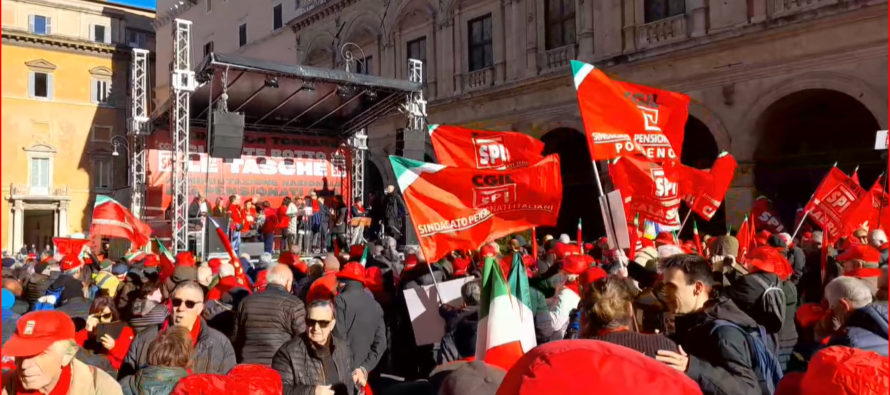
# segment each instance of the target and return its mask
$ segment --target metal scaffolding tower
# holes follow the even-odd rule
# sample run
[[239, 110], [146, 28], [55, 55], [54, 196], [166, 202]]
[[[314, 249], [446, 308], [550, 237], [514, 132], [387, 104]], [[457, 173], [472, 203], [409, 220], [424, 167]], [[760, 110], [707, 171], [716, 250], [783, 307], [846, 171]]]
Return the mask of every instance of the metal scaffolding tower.
[[146, 153], [145, 136], [148, 132], [149, 111], [148, 106], [149, 84], [148, 80], [149, 74], [149, 51], [142, 49], [133, 48], [131, 71], [131, 105], [128, 109], [128, 135], [130, 139], [130, 149], [131, 161], [130, 165], [131, 175], [131, 211], [136, 218], [144, 219], [146, 184]]
[[363, 205], [364, 204], [365, 188], [365, 163], [367, 151], [367, 129], [363, 128], [354, 134], [349, 141], [349, 145], [352, 149], [352, 163], [351, 186], [351, 194], [353, 199], [360, 198]]
[[[424, 98], [422, 91], [409, 93], [407, 96], [406, 104], [404, 108], [405, 112], [408, 117], [408, 129], [416, 131], [425, 131], [426, 109], [427, 102]], [[423, 62], [415, 59], [409, 59], [409, 81], [424, 84], [423, 75]]]
[[188, 250], [188, 208], [189, 202], [188, 198], [189, 186], [188, 177], [190, 160], [189, 156], [190, 110], [189, 96], [195, 89], [195, 74], [192, 70], [191, 63], [191, 21], [175, 19], [173, 27], [173, 58], [171, 73], [171, 88], [170, 129], [172, 134], [173, 148], [173, 161], [172, 216], [173, 254]]

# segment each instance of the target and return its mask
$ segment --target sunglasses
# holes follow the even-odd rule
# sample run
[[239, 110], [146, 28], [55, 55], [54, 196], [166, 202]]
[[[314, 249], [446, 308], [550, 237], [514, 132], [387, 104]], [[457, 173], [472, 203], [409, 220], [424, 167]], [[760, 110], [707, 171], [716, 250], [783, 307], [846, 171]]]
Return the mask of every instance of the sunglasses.
[[193, 309], [197, 305], [204, 302], [199, 302], [174, 298], [171, 302], [173, 308], [178, 308], [184, 304], [187, 309]]
[[99, 315], [99, 318], [102, 320], [111, 320], [112, 318], [112, 314], [110, 313], [106, 314]]
[[306, 323], [308, 328], [313, 328], [317, 325], [322, 329], [327, 329], [333, 321], [327, 320], [328, 321], [322, 320], [315, 320], [307, 318]]

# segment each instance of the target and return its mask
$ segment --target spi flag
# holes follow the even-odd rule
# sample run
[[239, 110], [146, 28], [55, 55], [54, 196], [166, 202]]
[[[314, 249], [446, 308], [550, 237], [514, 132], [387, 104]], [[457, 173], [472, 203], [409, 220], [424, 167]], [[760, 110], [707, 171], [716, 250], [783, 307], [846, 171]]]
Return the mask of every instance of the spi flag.
[[848, 176], [841, 171], [835, 165], [829, 172], [816, 191], [813, 197], [804, 209], [810, 212], [809, 217], [821, 227], [827, 236], [827, 240], [823, 240], [823, 244], [833, 243], [840, 238], [845, 230], [844, 219], [850, 209], [854, 207], [856, 202], [865, 195], [865, 191]]
[[689, 97], [682, 94], [624, 82], [613, 81], [602, 72], [589, 64], [573, 60], [572, 67], [579, 106], [585, 128], [585, 133], [593, 160], [610, 160], [620, 156], [641, 154], [656, 162], [673, 161], [680, 158], [688, 112]]
[[706, 219], [711, 220], [721, 205], [730, 186], [738, 165], [735, 159], [726, 152], [722, 152], [710, 170], [701, 170], [683, 165], [677, 166], [680, 173], [679, 191], [682, 198], [693, 212]]
[[455, 126], [441, 125], [429, 125], [428, 129], [434, 150], [439, 163], [445, 166], [473, 168], [484, 170], [501, 170], [528, 167], [543, 159], [542, 152], [544, 148], [543, 142], [525, 134], [514, 132], [499, 132], [468, 129]]
[[92, 220], [90, 230], [90, 235], [99, 235], [112, 238], [121, 238], [130, 240], [136, 248], [141, 248], [149, 243], [151, 235], [151, 228], [133, 215], [129, 210], [113, 199], [107, 196], [98, 195], [93, 210]]
[[659, 225], [659, 231], [670, 231], [678, 229], [681, 224], [678, 212], [680, 204], [678, 181], [680, 173], [677, 169], [676, 162], [667, 162], [663, 165], [653, 162], [641, 157], [618, 157], [609, 166], [609, 173], [616, 188], [620, 190], [624, 198], [627, 221], [632, 222], [638, 213], [641, 219], [652, 222]]
[[487, 363], [508, 370], [528, 351], [536, 346], [534, 323], [534, 316], [531, 309], [531, 296], [526, 271], [519, 260], [514, 260], [507, 282], [495, 257], [489, 257], [485, 259], [476, 349], [476, 359], [483, 360]]
[[890, 225], [888, 215], [890, 211], [887, 206], [886, 196], [881, 183], [881, 178], [880, 176], [871, 189], [866, 192], [848, 211], [843, 220], [845, 228], [842, 233], [847, 234], [851, 233], [857, 229], [864, 229], [868, 230], [880, 228], [885, 229]]
[[484, 170], [449, 167], [390, 156], [392, 166], [425, 257], [431, 262], [437, 261], [455, 250], [478, 249], [483, 243], [537, 226], [551, 226], [556, 225], [562, 197], [562, 188], [559, 159], [555, 156], [549, 156], [531, 167], [508, 170]]
[[756, 229], [766, 230], [773, 234], [776, 234], [786, 232], [786, 229], [778, 216], [771, 208], [772, 202], [764, 196], [761, 196], [756, 199], [752, 209], [752, 216]]

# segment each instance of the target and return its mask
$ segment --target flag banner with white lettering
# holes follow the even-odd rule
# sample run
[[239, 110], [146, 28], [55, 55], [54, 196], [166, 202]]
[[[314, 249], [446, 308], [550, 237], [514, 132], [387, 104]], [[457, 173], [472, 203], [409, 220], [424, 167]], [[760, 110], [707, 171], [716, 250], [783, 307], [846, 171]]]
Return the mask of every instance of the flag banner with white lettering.
[[722, 152], [710, 170], [701, 170], [682, 165], [677, 165], [680, 172], [679, 192], [682, 198], [695, 213], [708, 220], [712, 219], [721, 205], [732, 182], [737, 166], [736, 160], [726, 152]]
[[481, 170], [470, 168], [450, 167], [391, 156], [390, 160], [424, 255], [429, 262], [434, 262], [457, 250], [476, 250], [484, 243], [538, 226], [554, 226], [557, 222], [562, 196], [562, 186], [559, 157], [552, 155], [529, 167], [507, 170]]
[[865, 191], [848, 176], [836, 167], [833, 167], [818, 188], [805, 209], [810, 212], [809, 217], [822, 228], [827, 236], [826, 244], [835, 242], [842, 236], [845, 230], [845, 219], [848, 211], [854, 208], [857, 201], [865, 195]]
[[625, 202], [625, 214], [630, 224], [638, 214], [640, 219], [650, 221], [658, 225], [661, 230], [668, 231], [679, 229], [681, 222], [679, 216], [680, 198], [678, 184], [680, 174], [674, 161], [667, 162], [663, 165], [648, 160], [642, 157], [628, 157], [616, 158], [609, 166], [609, 172], [616, 189], [620, 190]]
[[438, 162], [445, 166], [473, 168], [484, 170], [504, 170], [531, 166], [543, 159], [542, 152], [544, 148], [544, 143], [530, 136], [516, 132], [502, 132], [475, 130], [455, 126], [443, 125], [430, 125], [428, 128], [432, 143]]
[[597, 160], [610, 160], [622, 156], [642, 155], [658, 163], [680, 159], [688, 113], [689, 97], [682, 94], [634, 84], [612, 80], [592, 65], [572, 60], [572, 67], [579, 106], [592, 159]]
[[756, 199], [752, 208], [752, 218], [754, 222], [754, 226], [759, 230], [766, 230], [773, 234], [784, 233], [791, 233], [782, 223], [777, 213], [774, 212], [772, 208], [772, 201], [764, 196], [761, 196]]
[[888, 198], [882, 185], [883, 175], [874, 184], [854, 205], [846, 214], [844, 220], [845, 227], [844, 232], [849, 233], [861, 228], [868, 230], [881, 229], [887, 232], [890, 228], [890, 205], [888, 205]]

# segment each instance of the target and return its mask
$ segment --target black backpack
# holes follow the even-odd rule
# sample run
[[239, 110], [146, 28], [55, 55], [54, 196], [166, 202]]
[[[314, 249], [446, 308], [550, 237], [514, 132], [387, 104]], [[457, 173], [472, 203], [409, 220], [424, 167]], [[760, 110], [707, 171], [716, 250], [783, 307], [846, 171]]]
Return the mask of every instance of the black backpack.
[[756, 322], [764, 328], [767, 334], [774, 334], [780, 331], [785, 322], [786, 310], [786, 295], [784, 291], [782, 282], [780, 279], [775, 282], [769, 283], [765, 275], [755, 274], [750, 276], [760, 285], [764, 288], [764, 291], [759, 297], [753, 308], [752, 315]]

